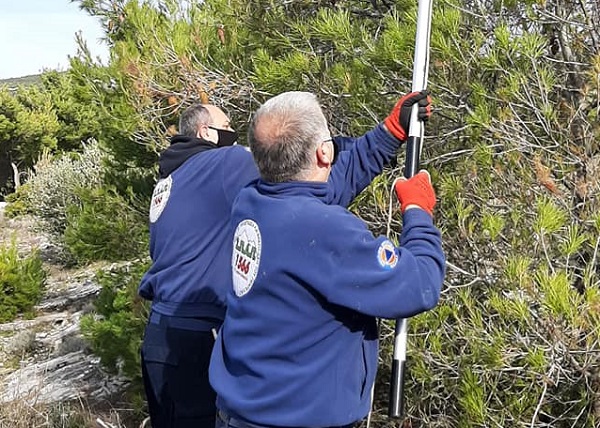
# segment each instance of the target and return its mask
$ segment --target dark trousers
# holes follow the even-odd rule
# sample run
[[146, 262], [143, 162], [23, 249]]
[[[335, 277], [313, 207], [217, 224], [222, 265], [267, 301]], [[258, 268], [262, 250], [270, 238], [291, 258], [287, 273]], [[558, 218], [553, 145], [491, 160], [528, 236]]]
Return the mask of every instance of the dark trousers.
[[141, 350], [143, 379], [148, 405], [152, 428], [214, 428], [216, 411], [215, 405], [216, 395], [209, 383], [208, 376], [209, 361], [214, 343], [214, 336], [206, 321], [202, 320], [167, 317], [152, 312], [147, 325]]
[[[274, 428], [266, 426], [259, 425], [244, 421], [243, 420], [231, 417], [222, 411], [218, 411], [217, 415], [216, 420], [215, 428]], [[357, 424], [351, 424], [341, 427], [323, 427], [326, 428], [353, 428]]]

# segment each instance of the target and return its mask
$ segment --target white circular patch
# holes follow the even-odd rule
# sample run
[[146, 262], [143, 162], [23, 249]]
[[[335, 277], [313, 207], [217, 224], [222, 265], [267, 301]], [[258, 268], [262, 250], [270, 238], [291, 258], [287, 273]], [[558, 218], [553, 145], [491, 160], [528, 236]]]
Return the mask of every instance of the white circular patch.
[[261, 235], [257, 224], [251, 220], [247, 219], [239, 223], [235, 231], [233, 244], [232, 265], [233, 284], [235, 293], [238, 297], [245, 295], [251, 288], [257, 276], [259, 268], [261, 253]]
[[165, 207], [168, 201], [171, 192], [172, 184], [172, 178], [170, 174], [168, 177], [158, 182], [155, 187], [152, 196], [150, 208], [149, 217], [151, 223], [155, 223], [159, 218]]
[[399, 256], [398, 255], [398, 251], [391, 241], [385, 239], [380, 245], [377, 252], [377, 258], [379, 263], [381, 267], [388, 269], [393, 269], [397, 264]]

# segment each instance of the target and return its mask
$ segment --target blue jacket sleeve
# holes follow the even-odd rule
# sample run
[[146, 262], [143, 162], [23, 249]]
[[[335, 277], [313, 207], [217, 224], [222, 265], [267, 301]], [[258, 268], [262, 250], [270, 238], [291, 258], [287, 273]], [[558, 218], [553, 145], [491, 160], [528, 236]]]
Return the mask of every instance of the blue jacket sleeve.
[[383, 171], [383, 167], [393, 159], [402, 142], [389, 134], [381, 124], [361, 137], [355, 138], [344, 138], [336, 137], [336, 142], [339, 142], [346, 148], [339, 153], [338, 160], [333, 166], [328, 182], [328, 193], [326, 203], [347, 207], [357, 195], [369, 185], [373, 179]]
[[222, 180], [224, 193], [229, 203], [232, 204], [241, 189], [253, 181], [259, 178], [259, 173], [253, 159], [251, 152], [246, 148], [242, 146], [234, 146], [229, 151], [224, 161], [222, 170], [223, 174]]
[[334, 143], [337, 147], [340, 152], [350, 150], [355, 145], [356, 141], [359, 137], [341, 136], [334, 136], [333, 139]]
[[321, 239], [323, 251], [315, 262], [321, 266], [312, 266], [309, 275], [318, 275], [319, 277], [307, 278], [307, 283], [313, 285], [328, 302], [349, 308], [367, 315], [389, 319], [410, 317], [435, 307], [438, 302], [445, 273], [445, 258], [442, 250], [440, 233], [433, 223], [431, 216], [421, 209], [412, 209], [405, 212], [403, 231], [401, 237], [400, 247], [395, 247], [389, 240], [382, 236], [375, 238], [363, 222], [349, 213], [330, 223], [320, 232], [327, 235], [327, 240]]

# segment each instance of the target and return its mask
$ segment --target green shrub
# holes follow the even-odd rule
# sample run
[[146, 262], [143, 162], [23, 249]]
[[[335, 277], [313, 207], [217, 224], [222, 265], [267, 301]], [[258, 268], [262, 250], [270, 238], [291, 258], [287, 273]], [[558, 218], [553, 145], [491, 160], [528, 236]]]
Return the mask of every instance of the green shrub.
[[103, 287], [95, 303], [95, 313], [89, 314], [83, 317], [81, 323], [81, 329], [84, 336], [90, 343], [94, 353], [100, 357], [102, 363], [110, 372], [123, 374], [138, 384], [141, 380], [140, 363], [140, 349], [144, 328], [150, 306], [136, 294], [142, 276], [149, 266], [147, 262], [136, 261], [97, 274], [97, 279]]
[[103, 173], [102, 168], [103, 153], [97, 142], [92, 140], [85, 145], [82, 153], [66, 153], [56, 159], [47, 154], [38, 161], [27, 183], [19, 189], [12, 203], [24, 204], [27, 212], [33, 214], [40, 222], [41, 229], [55, 236], [61, 236], [66, 226], [66, 217], [67, 207], [79, 203], [79, 197], [77, 193], [80, 188], [90, 188], [99, 186], [102, 182]]
[[105, 260], [114, 261], [130, 259], [146, 253], [148, 235], [146, 215], [134, 210], [131, 203], [113, 189], [99, 188], [82, 188], [77, 191], [79, 202], [70, 206], [67, 211], [66, 226], [64, 233], [64, 243], [69, 252], [80, 262], [88, 262], [98, 260]]
[[28, 213], [27, 205], [23, 199], [23, 195], [26, 191], [28, 185], [24, 185], [19, 187], [15, 192], [10, 194], [5, 197], [7, 204], [4, 211], [5, 216], [9, 218], [14, 218]]
[[46, 277], [39, 254], [37, 250], [25, 257], [19, 256], [15, 240], [13, 240], [10, 245], [0, 246], [0, 322], [5, 322], [13, 320], [17, 314], [22, 313], [27, 316], [31, 316], [35, 304], [38, 303], [41, 297]]

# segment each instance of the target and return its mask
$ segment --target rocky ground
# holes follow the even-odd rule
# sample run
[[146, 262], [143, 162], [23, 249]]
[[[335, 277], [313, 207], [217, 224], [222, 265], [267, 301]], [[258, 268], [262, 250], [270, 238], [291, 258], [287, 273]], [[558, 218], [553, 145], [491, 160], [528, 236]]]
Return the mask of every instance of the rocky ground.
[[[108, 375], [100, 366], [98, 358], [91, 353], [80, 332], [79, 322], [83, 314], [91, 310], [93, 300], [101, 288], [93, 280], [95, 272], [103, 266], [91, 266], [81, 269], [66, 269], [58, 263], [59, 248], [51, 243], [47, 237], [35, 231], [32, 221], [28, 219], [9, 219], [4, 216], [4, 203], [0, 203], [0, 245], [5, 245], [15, 238], [20, 252], [25, 254], [35, 248], [39, 248], [48, 276], [44, 297], [36, 309], [36, 317], [32, 319], [18, 319], [13, 322], [0, 324], [0, 427], [43, 426], [70, 427], [74, 426], [125, 427], [120, 421], [119, 411], [109, 404], [129, 385], [127, 379]], [[75, 407], [88, 411], [85, 424], [53, 424], [35, 425], [26, 421], [24, 414], [30, 411], [41, 413], [48, 410], [64, 412]], [[65, 418], [61, 413], [57, 420]], [[96, 408], [101, 410], [94, 414]]]

